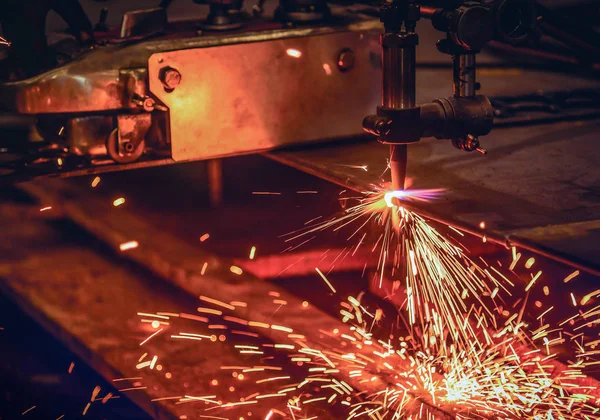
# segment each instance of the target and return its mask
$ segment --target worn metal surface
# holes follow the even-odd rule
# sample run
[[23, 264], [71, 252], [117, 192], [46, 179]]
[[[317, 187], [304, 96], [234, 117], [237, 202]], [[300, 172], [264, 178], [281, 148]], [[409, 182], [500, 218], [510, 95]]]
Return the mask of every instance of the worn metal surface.
[[[197, 351], [197, 346], [177, 340], [139, 345], [155, 330], [140, 322], [136, 312], [169, 311], [195, 313], [194, 302], [162, 285], [160, 281], [142, 271], [134, 270], [92, 244], [83, 244], [69, 234], [53, 225], [10, 218], [2, 209], [1, 226], [6, 242], [2, 242], [2, 257], [0, 261], [0, 289], [14, 300], [33, 318], [76, 353], [109, 381], [120, 378], [141, 377], [142, 379], [113, 382], [118, 389], [136, 387], [135, 381], [148, 388], [119, 393], [121, 398], [129, 397], [152, 417], [175, 419], [185, 416], [192, 418], [204, 413], [203, 407], [195, 404], [176, 405], [168, 401], [151, 402], [151, 399], [168, 395], [180, 395], [184, 392], [194, 395], [217, 395], [224, 399], [232, 397], [228, 389], [216, 389], [210, 383], [213, 378], [222, 378], [221, 364], [243, 365], [247, 362], [229, 342], [216, 342]], [[164, 357], [164, 370], [136, 369], [137, 360], [146, 352]], [[240, 395], [249, 395], [257, 390], [257, 384], [236, 381], [235, 385]], [[270, 405], [256, 404], [251, 408], [258, 416], [269, 412]], [[248, 413], [246, 409], [226, 413], [240, 416]], [[191, 320], [189, 329], [199, 328]], [[167, 371], [172, 375], [171, 379], [165, 377]], [[186, 388], [182, 387], [185, 382], [190, 385]], [[88, 414], [93, 414], [93, 405]]]
[[[378, 33], [361, 31], [287, 39], [209, 48], [201, 48], [157, 53], [151, 56], [148, 63], [150, 91], [169, 108], [171, 149], [173, 160], [180, 161], [210, 158], [266, 150], [282, 146], [361, 134], [361, 118], [376, 107], [379, 96], [379, 63], [376, 58]], [[340, 51], [349, 48], [356, 52], [355, 68], [347, 72], [339, 71], [337, 62]], [[160, 76], [165, 69], [176, 69], [181, 75], [181, 83], [172, 90], [165, 88]]]

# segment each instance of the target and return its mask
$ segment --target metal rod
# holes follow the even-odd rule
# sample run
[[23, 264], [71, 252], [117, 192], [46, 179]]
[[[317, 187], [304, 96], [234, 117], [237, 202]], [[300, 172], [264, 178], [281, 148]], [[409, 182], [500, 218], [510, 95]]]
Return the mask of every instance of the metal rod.
[[[400, 109], [411, 108], [415, 106], [416, 98], [416, 80], [415, 76], [416, 62], [416, 50], [414, 46], [394, 47], [385, 47], [384, 45], [382, 59], [383, 76], [382, 95], [382, 105], [391, 108]], [[393, 190], [399, 190], [404, 189], [405, 183], [407, 164], [407, 145], [390, 145], [390, 167], [392, 186]]]
[[415, 71], [416, 63], [414, 46], [407, 46], [402, 48], [396, 47], [387, 47], [383, 46], [383, 73], [382, 102], [383, 106], [399, 109], [411, 108], [415, 106], [416, 88]]
[[392, 186], [392, 190], [405, 190], [405, 182], [407, 170], [407, 145], [390, 145], [390, 167]]
[[466, 97], [475, 96], [476, 92], [476, 54], [460, 54], [453, 56], [453, 95], [456, 97]]

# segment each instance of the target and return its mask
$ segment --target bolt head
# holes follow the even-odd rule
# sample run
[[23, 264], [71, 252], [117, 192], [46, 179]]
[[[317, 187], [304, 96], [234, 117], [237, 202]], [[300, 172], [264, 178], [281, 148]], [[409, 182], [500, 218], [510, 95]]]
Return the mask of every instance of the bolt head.
[[133, 152], [134, 148], [134, 147], [133, 143], [128, 141], [128, 142], [123, 143], [123, 145], [122, 146], [125, 152], [129, 153]]
[[155, 103], [154, 99], [150, 98], [145, 98], [142, 105], [144, 110], [148, 112], [149, 112], [153, 111], [155, 107]]
[[341, 72], [346, 72], [354, 68], [356, 60], [355, 53], [350, 49], [345, 49], [340, 52], [338, 59], [338, 67]]
[[159, 73], [159, 77], [164, 87], [167, 91], [171, 91], [175, 89], [180, 83], [182, 78], [181, 73], [177, 70], [173, 68], [169, 67], [163, 67]]

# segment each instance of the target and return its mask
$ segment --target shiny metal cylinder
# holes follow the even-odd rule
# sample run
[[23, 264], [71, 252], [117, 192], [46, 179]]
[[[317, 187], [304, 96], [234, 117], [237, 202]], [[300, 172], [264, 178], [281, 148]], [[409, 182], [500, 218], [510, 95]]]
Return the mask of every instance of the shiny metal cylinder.
[[402, 144], [398, 145], [390, 145], [390, 159], [389, 164], [391, 176], [392, 190], [404, 190], [407, 170], [407, 158], [408, 152], [406, 144]]
[[[416, 64], [416, 50], [415, 46], [405, 46], [401, 47], [395, 46], [388, 47], [384, 46], [382, 58], [383, 79], [382, 94], [382, 105], [386, 107], [400, 109], [411, 108], [415, 106], [416, 100], [416, 80], [415, 76]], [[392, 186], [393, 190], [401, 190], [405, 188], [405, 183], [407, 164], [407, 145], [390, 145], [390, 166]]]
[[453, 95], [456, 97], [468, 97], [476, 95], [476, 58], [475, 54], [461, 54], [453, 57]]
[[405, 46], [403, 47], [383, 47], [382, 66], [383, 73], [382, 102], [382, 106], [399, 109], [410, 108], [415, 107], [416, 87], [416, 80], [415, 76], [416, 62], [416, 48], [413, 46]]

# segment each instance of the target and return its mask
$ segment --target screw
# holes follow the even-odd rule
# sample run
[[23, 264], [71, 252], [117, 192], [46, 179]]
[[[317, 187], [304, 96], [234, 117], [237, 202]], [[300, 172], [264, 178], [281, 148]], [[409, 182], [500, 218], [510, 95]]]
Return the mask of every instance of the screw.
[[153, 98], [148, 97], [143, 100], [143, 104], [142, 106], [145, 111], [150, 112], [154, 110], [155, 106], [155, 102]]
[[346, 72], [354, 68], [356, 59], [355, 54], [351, 49], [345, 49], [340, 52], [338, 60], [338, 67], [341, 72]]
[[173, 91], [180, 83], [182, 77], [179, 71], [168, 66], [162, 68], [159, 72], [159, 77], [166, 91], [169, 92]]
[[132, 142], [125, 142], [123, 145], [124, 150], [128, 153], [129, 153], [133, 152], [134, 148], [134, 146]]
[[377, 121], [375, 125], [375, 129], [377, 132], [379, 136], [384, 136], [388, 134], [391, 130], [391, 123], [392, 121], [387, 119], [384, 119]]

